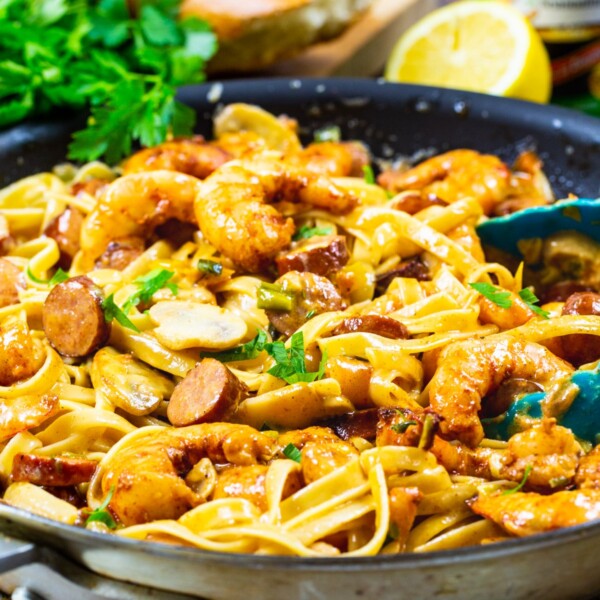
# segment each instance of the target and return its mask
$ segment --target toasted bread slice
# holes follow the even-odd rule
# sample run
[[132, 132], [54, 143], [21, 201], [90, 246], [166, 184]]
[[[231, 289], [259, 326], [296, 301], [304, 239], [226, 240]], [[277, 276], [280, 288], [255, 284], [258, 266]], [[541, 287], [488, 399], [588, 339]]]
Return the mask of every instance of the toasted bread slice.
[[208, 66], [210, 72], [235, 72], [255, 70], [269, 65], [279, 59], [292, 56], [312, 44], [335, 37], [343, 31], [369, 7], [371, 0], [184, 0], [181, 9], [182, 16], [197, 16], [206, 20], [212, 25], [219, 39], [219, 51]]

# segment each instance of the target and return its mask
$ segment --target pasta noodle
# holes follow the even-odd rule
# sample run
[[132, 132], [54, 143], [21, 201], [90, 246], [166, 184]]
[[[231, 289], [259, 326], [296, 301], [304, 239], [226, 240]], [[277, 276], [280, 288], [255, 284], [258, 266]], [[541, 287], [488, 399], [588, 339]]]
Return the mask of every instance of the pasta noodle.
[[[220, 147], [226, 159], [204, 180], [165, 169], [178, 142], [132, 157], [114, 169], [97, 162], [27, 177], [0, 191], [0, 216], [8, 225], [0, 267], [0, 477], [5, 502], [66, 523], [134, 539], [183, 544], [213, 551], [325, 557], [447, 550], [543, 531], [600, 517], [600, 488], [594, 443], [570, 411], [585, 403], [577, 376], [594, 373], [600, 355], [597, 292], [588, 280], [556, 276], [558, 270], [487, 259], [475, 226], [516, 197], [509, 177], [519, 176], [520, 206], [551, 203], [542, 173], [493, 168], [476, 153], [459, 149], [406, 171], [384, 171], [375, 184], [362, 176], [369, 163], [368, 150], [358, 142], [326, 142], [301, 148], [290, 120], [286, 150], [253, 131], [232, 131], [211, 142], [194, 139], [180, 145], [199, 162], [208, 146]], [[255, 107], [244, 108], [274, 126], [281, 136], [281, 121]], [[484, 174], [491, 187], [458, 186]], [[592, 508], [583, 516], [577, 506], [582, 497]], [[160, 156], [161, 171], [152, 170], [152, 156]], [[584, 260], [565, 251], [563, 262]], [[574, 293], [558, 297], [566, 282]], [[540, 307], [534, 291], [547, 301]]]

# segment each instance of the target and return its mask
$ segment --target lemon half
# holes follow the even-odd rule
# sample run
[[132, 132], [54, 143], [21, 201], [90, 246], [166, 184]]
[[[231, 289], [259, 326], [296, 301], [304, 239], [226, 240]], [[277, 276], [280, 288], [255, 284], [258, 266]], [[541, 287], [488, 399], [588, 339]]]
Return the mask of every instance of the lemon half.
[[549, 57], [540, 36], [523, 15], [507, 4], [495, 1], [468, 0], [453, 3], [428, 14], [405, 32], [394, 47], [386, 65], [385, 78], [390, 81], [447, 87], [523, 99], [538, 102], [547, 102], [551, 93], [551, 70]]

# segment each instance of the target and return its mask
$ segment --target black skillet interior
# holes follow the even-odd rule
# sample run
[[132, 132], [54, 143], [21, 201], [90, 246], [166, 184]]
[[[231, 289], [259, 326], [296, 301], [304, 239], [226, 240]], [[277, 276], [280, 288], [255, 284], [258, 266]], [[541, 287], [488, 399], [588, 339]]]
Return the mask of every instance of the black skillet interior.
[[[220, 82], [183, 88], [179, 98], [198, 112], [197, 132], [211, 137], [213, 113], [226, 103], [242, 101], [260, 105], [274, 113], [284, 113], [299, 120], [305, 142], [311, 140], [314, 130], [330, 125], [339, 125], [344, 139], [360, 139], [367, 143], [377, 158], [416, 157], [457, 148], [469, 148], [495, 153], [510, 163], [521, 150], [532, 149], [538, 152], [557, 197], [564, 197], [570, 192], [582, 197], [600, 197], [600, 120], [560, 108], [458, 91], [387, 83], [363, 79], [272, 79]], [[64, 160], [70, 132], [83, 126], [84, 117], [63, 115], [50, 121], [33, 122], [0, 133], [0, 184], [49, 168]]]

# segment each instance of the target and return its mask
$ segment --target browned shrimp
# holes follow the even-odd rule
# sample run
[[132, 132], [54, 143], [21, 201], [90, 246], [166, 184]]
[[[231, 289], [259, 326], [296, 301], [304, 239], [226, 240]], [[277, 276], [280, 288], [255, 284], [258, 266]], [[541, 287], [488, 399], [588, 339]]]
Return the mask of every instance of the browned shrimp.
[[551, 492], [565, 487], [573, 482], [578, 464], [583, 451], [581, 447], [570, 430], [557, 425], [555, 419], [542, 419], [530, 428], [514, 435], [509, 440], [507, 449], [498, 460], [496, 477], [517, 481], [521, 481], [525, 475], [526, 470], [530, 470], [526, 483], [526, 489], [531, 490]]
[[363, 167], [369, 164], [369, 154], [365, 147], [357, 142], [323, 142], [311, 144], [298, 153], [289, 156], [289, 162], [310, 172], [336, 177], [350, 176], [363, 177]]
[[195, 137], [177, 139], [138, 151], [125, 161], [123, 168], [124, 174], [161, 170], [175, 171], [187, 174], [201, 179], [205, 178], [223, 164], [232, 158], [228, 152], [214, 144], [206, 142], [202, 136], [193, 136]]
[[[264, 465], [250, 465], [246, 466], [235, 466], [229, 467], [219, 473], [212, 499], [227, 498], [233, 497], [246, 499], [253, 503], [264, 513], [268, 508], [266, 482], [268, 466]], [[282, 500], [302, 488], [302, 479], [299, 471], [292, 471], [287, 478], [282, 491]]]
[[480, 495], [470, 504], [471, 508], [475, 513], [490, 519], [512, 534], [519, 536], [525, 536], [579, 524], [600, 518], [600, 491], [596, 489], [563, 490], [547, 496], [532, 492], [520, 492], [490, 496]]
[[59, 398], [52, 394], [45, 394], [41, 395], [33, 394], [29, 394], [10, 398], [2, 398], [0, 401], [0, 441], [4, 441], [18, 433], [38, 426], [57, 413], [60, 407]]
[[388, 171], [381, 174], [378, 181], [381, 186], [393, 192], [399, 192], [407, 190], [420, 190], [424, 197], [434, 196], [450, 204], [462, 198], [475, 197], [480, 202], [486, 214], [490, 214], [497, 203], [504, 199], [509, 190], [510, 172], [509, 167], [497, 157], [470, 150], [458, 149], [431, 158], [413, 168], [403, 172]]
[[456, 342], [444, 349], [440, 356], [437, 369], [430, 383], [429, 396], [431, 407], [442, 419], [440, 427], [443, 437], [456, 438], [474, 448], [483, 438], [483, 428], [478, 414], [482, 407], [482, 399], [496, 390], [507, 379], [520, 378], [536, 382], [547, 392], [551, 385], [570, 375], [574, 369], [569, 364], [555, 356], [546, 348], [538, 344], [506, 336], [506, 337]]
[[174, 519], [205, 500], [183, 479], [202, 458], [208, 458], [215, 463], [223, 464], [228, 463], [241, 466], [267, 461], [275, 454], [276, 444], [273, 439], [248, 426], [225, 423], [211, 423], [159, 431], [151, 439], [147, 437], [122, 448], [118, 453], [109, 456], [101, 463], [104, 470], [101, 484], [104, 495], [114, 486], [114, 491], [109, 508], [122, 523], [129, 525], [161, 519]]
[[[575, 479], [578, 489], [558, 491], [549, 495], [543, 495], [533, 492], [518, 492], [510, 494], [490, 495], [479, 495], [470, 505], [472, 510], [478, 514], [492, 520], [514, 535], [524, 536], [578, 524], [600, 518], [600, 446], [596, 446], [592, 451], [580, 460]], [[524, 451], [533, 453], [528, 460], [536, 460], [535, 455], [536, 451], [553, 450], [572, 452], [579, 445], [569, 438], [569, 433], [562, 432], [557, 436], [557, 429], [562, 429], [543, 423], [539, 426], [547, 431], [541, 436], [535, 435], [542, 440], [540, 445], [537, 440], [533, 445], [524, 442]], [[549, 453], [541, 457], [542, 461], [553, 456]], [[529, 477], [534, 476], [536, 467], [535, 462]]]
[[289, 431], [280, 435], [278, 439], [278, 443], [281, 450], [291, 444], [301, 451], [301, 464], [303, 477], [306, 484], [310, 483], [326, 475], [358, 455], [356, 448], [351, 444], [341, 439], [328, 427], [313, 426], [305, 429]]
[[44, 361], [45, 353], [43, 348], [39, 341], [34, 338], [25, 321], [15, 315], [8, 315], [0, 325], [0, 385], [9, 386], [19, 381], [30, 378], [38, 371]]
[[327, 177], [299, 169], [273, 157], [262, 157], [252, 160], [231, 162], [221, 167], [202, 183], [195, 205], [196, 217], [201, 230], [210, 243], [239, 266], [250, 272], [258, 272], [267, 267], [278, 252], [289, 246], [294, 229], [294, 221], [283, 216], [270, 202], [281, 201], [304, 204], [339, 214], [350, 211], [357, 204], [357, 199], [350, 193], [339, 188]]
[[524, 301], [519, 295], [512, 291], [508, 291], [510, 303], [510, 307], [506, 308], [501, 307], [497, 304], [485, 296], [481, 296], [478, 300], [480, 310], [479, 319], [482, 324], [492, 324], [496, 325], [502, 330], [512, 329], [525, 323], [537, 315]]
[[171, 171], [162, 170], [127, 175], [119, 178], [108, 186], [84, 221], [81, 230], [80, 244], [84, 265], [92, 268], [95, 259], [102, 255], [110, 243], [117, 240], [135, 238], [148, 238], [156, 227], [174, 218], [184, 222], [195, 223], [194, 204], [199, 190], [200, 182], [195, 177]]

